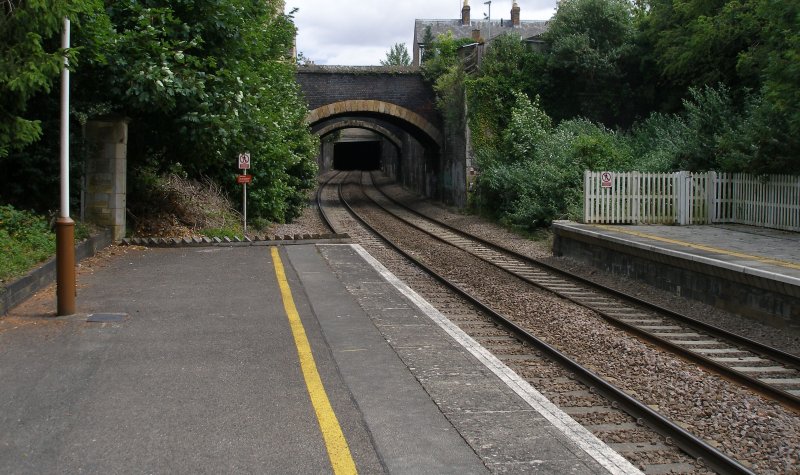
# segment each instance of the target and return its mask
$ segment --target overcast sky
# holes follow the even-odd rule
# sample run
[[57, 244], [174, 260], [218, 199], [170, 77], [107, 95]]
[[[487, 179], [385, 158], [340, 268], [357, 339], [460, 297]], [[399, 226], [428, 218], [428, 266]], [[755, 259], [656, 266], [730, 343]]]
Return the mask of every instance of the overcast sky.
[[[299, 8], [294, 16], [298, 31], [297, 43], [298, 51], [317, 64], [360, 65], [378, 65], [380, 60], [385, 59], [387, 51], [396, 43], [405, 43], [410, 54], [415, 19], [460, 19], [463, 0], [286, 0], [286, 12]], [[518, 0], [522, 20], [549, 20], [555, 11], [556, 0]], [[491, 0], [491, 19], [509, 19], [513, 0]], [[489, 11], [483, 0], [470, 0], [471, 16], [473, 20], [483, 19]]]

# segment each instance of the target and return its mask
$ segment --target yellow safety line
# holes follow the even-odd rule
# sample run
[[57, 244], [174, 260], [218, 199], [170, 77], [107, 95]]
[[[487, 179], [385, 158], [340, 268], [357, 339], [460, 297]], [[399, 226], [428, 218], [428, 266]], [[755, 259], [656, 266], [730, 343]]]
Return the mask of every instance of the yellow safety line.
[[752, 255], [724, 249], [717, 248], [710, 246], [685, 242], [645, 233], [625, 229], [614, 226], [600, 226], [599, 229], [607, 229], [621, 233], [663, 242], [680, 245], [686, 247], [718, 253], [736, 257], [754, 260], [764, 263], [794, 269], [800, 269], [800, 264], [797, 264], [782, 260]]
[[293, 335], [302, 371], [310, 398], [324, 439], [334, 474], [356, 474], [357, 471], [346, 440], [331, 405], [318, 372], [308, 340], [298, 312], [296, 308], [277, 247], [272, 247], [271, 251], [276, 275], [281, 293], [285, 311], [287, 315]]

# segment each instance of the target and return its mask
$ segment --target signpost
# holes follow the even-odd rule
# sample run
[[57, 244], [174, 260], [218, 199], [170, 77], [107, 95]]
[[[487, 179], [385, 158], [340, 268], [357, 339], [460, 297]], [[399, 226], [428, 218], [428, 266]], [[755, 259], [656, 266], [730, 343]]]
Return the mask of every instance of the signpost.
[[247, 174], [247, 170], [250, 169], [250, 156], [249, 152], [239, 153], [238, 162], [239, 167], [242, 171], [242, 175], [237, 176], [237, 183], [242, 184], [243, 188], [243, 233], [247, 235], [247, 184], [252, 181], [252, 176]]

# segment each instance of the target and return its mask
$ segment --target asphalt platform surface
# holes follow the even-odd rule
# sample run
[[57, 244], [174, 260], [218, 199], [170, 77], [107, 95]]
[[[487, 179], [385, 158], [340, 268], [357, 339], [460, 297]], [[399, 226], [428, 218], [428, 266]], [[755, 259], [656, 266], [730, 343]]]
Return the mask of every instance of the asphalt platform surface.
[[[57, 318], [41, 316], [55, 307], [51, 289], [25, 303], [0, 320], [0, 474], [55, 473], [330, 473], [334, 456], [328, 452], [303, 375], [269, 246], [123, 250], [79, 274], [78, 315]], [[576, 440], [546, 420], [562, 416], [541, 415], [430, 320], [348, 245], [298, 245], [279, 247], [287, 279], [324, 388], [359, 473], [636, 473], [595, 440]]]

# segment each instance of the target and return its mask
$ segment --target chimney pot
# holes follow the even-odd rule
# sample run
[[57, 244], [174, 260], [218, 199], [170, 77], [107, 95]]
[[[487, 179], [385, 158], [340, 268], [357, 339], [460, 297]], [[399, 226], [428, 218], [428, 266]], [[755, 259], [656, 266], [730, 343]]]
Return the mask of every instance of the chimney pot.
[[470, 11], [471, 9], [468, 3], [468, 0], [464, 0], [464, 2], [461, 13], [461, 22], [462, 26], [465, 26], [470, 25]]

